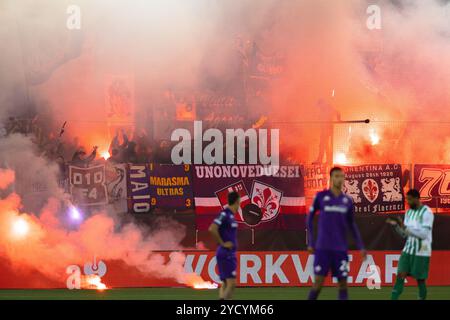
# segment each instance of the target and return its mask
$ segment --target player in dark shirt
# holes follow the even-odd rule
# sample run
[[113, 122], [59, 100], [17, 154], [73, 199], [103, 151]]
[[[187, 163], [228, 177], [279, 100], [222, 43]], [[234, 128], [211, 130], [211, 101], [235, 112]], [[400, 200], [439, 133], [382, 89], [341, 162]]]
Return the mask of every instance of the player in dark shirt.
[[237, 244], [237, 228], [238, 224], [235, 220], [234, 215], [238, 210], [240, 206], [240, 195], [236, 192], [230, 192], [228, 195], [228, 205], [213, 222], [209, 228], [209, 230], [215, 240], [219, 245], [219, 246], [216, 252], [216, 258], [219, 271], [219, 275], [222, 282], [219, 292], [219, 297], [221, 300], [226, 299], [231, 299], [236, 285], [236, 276], [237, 260], [236, 256]]
[[[347, 231], [350, 230], [358, 248], [361, 252], [363, 259], [367, 257], [364, 249], [360, 234], [354, 220], [354, 208], [352, 198], [346, 195], [342, 192], [345, 176], [341, 168], [335, 167], [330, 170], [330, 182], [331, 188], [317, 193], [315, 197], [307, 219], [308, 241], [308, 251], [314, 254], [314, 270], [315, 278], [313, 287], [310, 292], [308, 298], [310, 300], [315, 300], [319, 295], [323, 282], [331, 268], [332, 275], [338, 279], [339, 287], [339, 300], [348, 300], [347, 284], [348, 268], [348, 254]], [[313, 226], [313, 221], [316, 211], [320, 211], [319, 215], [317, 240], [314, 239]]]

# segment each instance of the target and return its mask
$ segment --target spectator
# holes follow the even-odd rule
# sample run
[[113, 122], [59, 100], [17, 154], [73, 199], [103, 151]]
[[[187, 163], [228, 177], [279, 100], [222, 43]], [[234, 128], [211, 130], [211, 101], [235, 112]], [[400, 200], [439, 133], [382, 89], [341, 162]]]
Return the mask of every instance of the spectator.
[[159, 147], [155, 155], [155, 161], [159, 163], [171, 163], [171, 153], [170, 142], [166, 140], [162, 140], [159, 145]]
[[81, 148], [75, 152], [72, 158], [71, 164], [75, 166], [82, 167], [89, 167], [90, 163], [95, 159], [98, 147], [96, 145], [93, 149], [92, 153], [87, 157], [84, 148]]
[[60, 156], [58, 156], [55, 160], [59, 170], [58, 173], [58, 181], [60, 184], [61, 186], [61, 181], [65, 179], [67, 175], [67, 173], [65, 161], [64, 157]]
[[107, 162], [111, 164], [116, 164], [124, 162], [120, 154], [118, 149], [114, 148], [111, 151], [111, 155], [107, 160]]
[[111, 142], [109, 149], [111, 154], [111, 156], [114, 152], [116, 154], [113, 160], [111, 161], [124, 162], [125, 153], [129, 143], [129, 141], [128, 137], [124, 131], [123, 129], [122, 131], [122, 137], [123, 141], [121, 145], [119, 139], [119, 133], [117, 130], [116, 134]]
[[153, 149], [151, 145], [138, 145], [137, 148], [138, 159], [138, 163], [144, 163], [153, 162]]
[[133, 141], [131, 141], [129, 142], [124, 154], [124, 158], [125, 162], [130, 163], [138, 163], [138, 158], [136, 148], [136, 143]]

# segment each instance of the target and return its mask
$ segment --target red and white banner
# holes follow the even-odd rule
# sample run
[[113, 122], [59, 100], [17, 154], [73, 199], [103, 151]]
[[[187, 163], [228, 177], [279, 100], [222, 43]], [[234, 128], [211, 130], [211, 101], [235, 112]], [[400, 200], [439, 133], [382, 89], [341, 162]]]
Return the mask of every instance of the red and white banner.
[[[241, 286], [308, 286], [312, 284], [313, 276], [313, 256], [303, 251], [251, 252], [238, 252], [238, 260], [237, 283]], [[349, 256], [349, 273], [348, 282], [350, 286], [365, 286], [380, 282], [381, 286], [391, 286], [395, 280], [395, 277], [400, 251], [370, 251], [366, 261], [362, 261], [358, 251], [350, 251]], [[190, 272], [194, 271], [202, 276], [204, 280], [219, 282], [215, 257], [215, 252], [188, 252], [186, 254], [185, 271]], [[450, 263], [450, 251], [434, 251], [431, 260], [429, 278], [427, 282], [430, 285], [450, 285], [450, 271], [447, 267]], [[334, 285], [335, 280], [328, 276], [324, 285]], [[410, 281], [406, 285], [416, 285], [415, 281]]]
[[432, 207], [443, 208], [450, 208], [450, 165], [417, 164], [414, 167], [414, 188], [420, 191], [422, 202]]
[[[238, 252], [238, 261], [237, 280], [238, 286], [260, 287], [273, 286], [311, 286], [313, 277], [313, 256], [304, 251], [248, 251], [246, 252]], [[379, 282], [381, 286], [392, 286], [394, 282], [400, 251], [369, 251], [367, 260], [363, 263], [358, 252], [352, 250], [349, 254], [349, 273], [348, 282], [350, 286], [374, 286]], [[127, 266], [126, 261], [116, 260], [112, 261], [104, 261], [107, 267], [107, 271], [101, 280], [111, 288], [120, 287], [180, 287], [188, 285], [177, 282], [174, 278], [162, 278], [154, 273], [142, 273], [134, 267]], [[2, 273], [0, 280], [0, 288], [66, 288], [66, 270], [61, 270], [60, 280], [45, 278], [40, 272], [25, 272], [12, 267], [8, 262], [0, 258], [0, 266]], [[186, 273], [196, 272], [206, 281], [219, 282], [216, 260], [214, 251], [184, 251], [185, 258], [184, 269]], [[434, 251], [431, 259], [429, 277], [426, 284], [433, 286], [443, 286], [450, 285], [450, 271], [448, 267], [450, 263], [450, 251]], [[153, 252], [153, 256], [158, 254], [163, 261], [169, 262], [172, 251]], [[335, 286], [331, 277], [326, 277], [325, 286]], [[406, 285], [416, 285], [416, 281], [409, 278]]]
[[278, 228], [283, 224], [277, 224], [278, 220], [291, 216], [297, 216], [306, 212], [302, 170], [302, 166], [280, 166], [278, 171], [269, 174], [263, 165], [236, 165], [208, 166], [194, 165], [194, 191], [195, 209], [197, 216], [197, 226], [199, 230], [206, 230], [216, 215], [227, 206], [227, 196], [230, 191], [237, 191], [241, 197], [241, 207], [236, 217], [241, 227], [265, 227]]

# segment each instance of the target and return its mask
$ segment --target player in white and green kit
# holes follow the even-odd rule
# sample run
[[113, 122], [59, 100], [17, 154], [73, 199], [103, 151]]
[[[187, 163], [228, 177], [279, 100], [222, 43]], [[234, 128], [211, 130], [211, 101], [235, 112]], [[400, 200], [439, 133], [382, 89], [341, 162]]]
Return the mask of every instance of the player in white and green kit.
[[406, 242], [401, 254], [397, 271], [397, 278], [392, 293], [391, 300], [397, 300], [403, 291], [404, 283], [406, 277], [411, 276], [417, 280], [419, 291], [419, 299], [423, 300], [426, 299], [427, 291], [425, 281], [428, 276], [430, 258], [431, 254], [432, 236], [432, 229], [434, 216], [430, 208], [420, 202], [420, 193], [414, 189], [410, 189], [407, 194], [407, 201], [410, 208], [405, 214], [404, 221], [391, 219], [391, 218], [386, 221], [394, 226], [397, 232], [401, 235], [406, 238]]

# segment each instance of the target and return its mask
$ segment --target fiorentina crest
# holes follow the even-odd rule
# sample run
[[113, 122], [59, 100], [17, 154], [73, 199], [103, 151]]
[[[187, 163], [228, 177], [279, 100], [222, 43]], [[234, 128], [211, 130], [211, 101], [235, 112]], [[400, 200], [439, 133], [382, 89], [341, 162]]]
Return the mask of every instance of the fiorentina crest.
[[372, 203], [378, 198], [379, 192], [379, 187], [377, 183], [374, 179], [367, 179], [363, 181], [362, 186], [363, 193], [366, 198]]
[[239, 212], [239, 216], [235, 217], [236, 221], [245, 223], [250, 226], [255, 226], [262, 222], [266, 222], [272, 220], [278, 216], [282, 195], [282, 191], [279, 190], [270, 185], [254, 180], [250, 196], [242, 180], [215, 192], [223, 209], [227, 206], [227, 196], [229, 192], [234, 191], [238, 192], [241, 198], [241, 203]]

